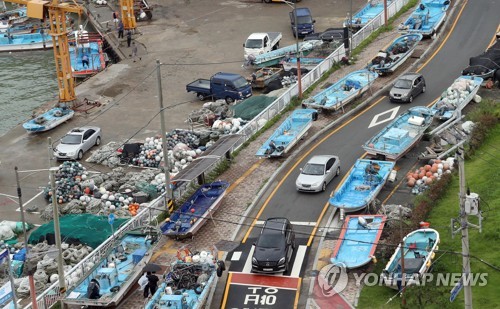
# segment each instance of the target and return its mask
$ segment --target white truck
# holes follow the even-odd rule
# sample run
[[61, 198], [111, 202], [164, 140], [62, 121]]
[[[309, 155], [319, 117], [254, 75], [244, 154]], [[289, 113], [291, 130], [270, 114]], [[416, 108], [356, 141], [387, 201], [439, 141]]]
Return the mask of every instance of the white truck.
[[279, 48], [279, 43], [282, 37], [281, 32], [269, 32], [267, 33], [252, 33], [247, 39], [243, 45], [244, 49], [244, 56], [245, 60], [248, 60], [248, 55], [257, 55], [266, 53]]

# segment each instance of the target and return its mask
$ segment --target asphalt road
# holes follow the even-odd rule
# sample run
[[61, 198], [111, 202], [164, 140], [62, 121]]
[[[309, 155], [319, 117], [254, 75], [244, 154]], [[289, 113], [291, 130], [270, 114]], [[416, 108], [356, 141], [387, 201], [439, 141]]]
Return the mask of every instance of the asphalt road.
[[[429, 105], [459, 76], [461, 71], [468, 63], [469, 58], [478, 54], [485, 50], [497, 30], [500, 20], [498, 13], [499, 1], [483, 0], [468, 1], [458, 21], [442, 45], [438, 45], [436, 53], [432, 55], [430, 60], [419, 67], [418, 71], [424, 75], [427, 83], [427, 91], [416, 98], [412, 104], [391, 104], [387, 96], [376, 98], [376, 103], [360, 114], [350, 119], [347, 123], [328, 132], [325, 139], [312, 144], [306, 152], [289, 161], [283, 171], [276, 179], [276, 186], [272, 186], [260, 202], [253, 215], [258, 216], [258, 220], [264, 220], [270, 217], [286, 217], [291, 221], [296, 221], [304, 223], [318, 221], [328, 201], [330, 194], [339, 183], [345, 174], [358, 158], [364, 155], [361, 145], [383, 128], [393, 118], [388, 118], [389, 110], [397, 109], [397, 116], [413, 106]], [[341, 177], [336, 178], [329, 184], [326, 192], [315, 194], [308, 194], [300, 193], [295, 190], [295, 181], [301, 167], [311, 156], [321, 154], [335, 154], [340, 157], [342, 170]], [[243, 237], [243, 242], [258, 236], [259, 228], [250, 228]], [[368, 128], [374, 117], [382, 114], [381, 119], [385, 117], [386, 121]], [[313, 230], [313, 226], [297, 226], [298, 232], [309, 233]], [[411, 160], [415, 161], [415, 158], [404, 158], [399, 161]], [[461, 7], [456, 7], [459, 12]]]

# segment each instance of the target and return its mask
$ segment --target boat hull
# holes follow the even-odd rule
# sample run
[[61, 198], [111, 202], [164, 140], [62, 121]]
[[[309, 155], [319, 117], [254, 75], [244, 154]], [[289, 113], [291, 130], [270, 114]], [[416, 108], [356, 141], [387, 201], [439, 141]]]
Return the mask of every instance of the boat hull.
[[473, 85], [470, 90], [469, 94], [462, 99], [460, 99], [458, 103], [455, 103], [448, 105], [446, 99], [446, 102], [443, 97], [430, 108], [434, 111], [435, 118], [442, 120], [446, 120], [457, 117], [457, 111], [460, 111], [468, 105], [474, 98], [483, 82], [483, 79], [479, 77], [467, 76], [461, 76], [455, 80], [451, 87], [452, 88], [458, 83], [462, 80], [471, 81]]
[[[269, 67], [277, 65], [286, 57], [292, 56], [297, 54], [297, 44], [293, 44], [264, 54], [256, 56], [256, 59], [252, 63], [254, 67], [260, 68]], [[309, 54], [312, 50], [323, 43], [321, 40], [311, 40], [313, 41], [300, 42], [298, 47], [301, 54], [305, 56]]]
[[271, 136], [261, 147], [257, 152], [256, 156], [269, 158], [280, 157], [287, 153], [301, 138], [309, 129], [312, 125], [312, 121], [316, 120], [317, 112], [313, 109], [298, 109], [293, 112], [275, 131]]
[[447, 5], [445, 0], [422, 0], [419, 6], [415, 9], [411, 15], [403, 24], [399, 29], [400, 32], [405, 33], [419, 33], [424, 36], [429, 37], [436, 33], [444, 21], [447, 15], [446, 11], [449, 7], [449, 0]]
[[[301, 70], [306, 70], [310, 71], [317, 67], [323, 60], [324, 62], [324, 58], [301, 58], [300, 63]], [[297, 63], [296, 58], [293, 58], [288, 61], [282, 61], [281, 63], [285, 71], [289, 71], [293, 69], [297, 69]]]
[[336, 111], [360, 96], [367, 91], [373, 82], [378, 78], [378, 74], [367, 70], [358, 70], [347, 75], [331, 86], [303, 102], [302, 105], [309, 108], [331, 111]]
[[51, 36], [45, 34], [35, 33], [31, 33], [29, 34], [14, 34], [13, 38], [3, 37], [0, 38], [0, 52], [9, 52], [22, 51], [35, 50], [48, 49], [53, 48], [53, 41]]
[[[329, 204], [333, 207], [338, 208], [347, 213], [354, 212], [364, 209], [374, 201], [386, 182], [395, 165], [394, 162], [358, 159], [350, 171], [347, 177], [329, 200]], [[373, 171], [370, 167], [374, 167]]]
[[[349, 21], [349, 19], [345, 20], [342, 27], [348, 27], [350, 22], [352, 23], [352, 27], [355, 29], [360, 29], [363, 27], [378, 15], [382, 14], [384, 7], [384, 1], [372, 1], [368, 1], [366, 5], [353, 15], [352, 21]], [[392, 0], [387, 0], [387, 6], [391, 5]]]
[[[403, 240], [404, 247], [403, 248], [405, 280], [404, 286], [419, 284], [418, 279], [424, 274], [428, 272], [430, 268], [440, 241], [439, 233], [436, 230], [428, 228], [422, 228], [408, 234]], [[401, 244], [400, 244], [385, 267], [382, 273], [382, 281], [388, 287], [399, 290], [403, 285], [401, 281], [402, 276], [401, 257]]]
[[[71, 119], [74, 115], [74, 111], [69, 109], [57, 108], [52, 108], [50, 110], [23, 124], [23, 128], [30, 133], [44, 132], [50, 130]], [[61, 116], [57, 116], [59, 112]]]
[[275, 80], [279, 78], [283, 70], [284, 69], [278, 68], [262, 68], [250, 76], [246, 78], [249, 83], [251, 84], [252, 88], [263, 88], [267, 87], [270, 82]]
[[216, 211], [220, 205], [221, 201], [225, 195], [226, 191], [229, 186], [229, 182], [220, 181], [202, 185], [191, 197], [187, 199], [185, 203], [171, 215], [167, 222], [163, 223], [160, 227], [163, 234], [169, 237], [178, 239], [189, 238], [193, 237], [196, 233], [206, 222], [210, 218], [212, 213]]
[[396, 161], [413, 148], [420, 140], [426, 130], [432, 122], [434, 113], [430, 108], [419, 106], [415, 106], [402, 114], [368, 141], [363, 145], [363, 149], [367, 152], [369, 156], [385, 158], [387, 160]]
[[[348, 215], [345, 219], [342, 230], [330, 260], [332, 264], [338, 264], [345, 265], [346, 268], [351, 269], [357, 268], [365, 265], [372, 261], [379, 240], [385, 224], [386, 216], [382, 215]], [[364, 222], [359, 220], [364, 218]]]
[[[92, 38], [84, 41], [84, 43], [78, 43], [75, 41], [70, 41], [70, 58], [72, 69], [72, 73], [75, 78], [86, 78], [95, 74], [105, 69], [106, 66], [104, 57], [104, 53], [102, 47], [102, 40], [97, 38]], [[89, 60], [89, 64], [87, 67], [83, 67], [82, 58], [84, 54], [88, 56]]]
[[[368, 69], [372, 69], [380, 75], [384, 75], [390, 73], [392, 73], [404, 63], [413, 53], [418, 44], [423, 38], [422, 34], [417, 33], [415, 34], [406, 34], [397, 38], [392, 42], [388, 48], [378, 54], [385, 54], [386, 57], [382, 56], [378, 56], [374, 58], [368, 66]], [[402, 48], [407, 48], [407, 51], [402, 53], [397, 51]]]

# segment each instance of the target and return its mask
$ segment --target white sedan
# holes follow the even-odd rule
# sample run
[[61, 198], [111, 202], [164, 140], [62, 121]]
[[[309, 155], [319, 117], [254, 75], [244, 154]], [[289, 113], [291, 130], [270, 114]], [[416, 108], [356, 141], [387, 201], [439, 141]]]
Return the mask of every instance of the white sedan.
[[340, 175], [340, 161], [337, 156], [329, 155], [318, 155], [312, 157], [300, 171], [301, 171], [296, 181], [296, 189], [299, 191], [314, 192], [325, 191], [328, 184], [334, 177]]
[[73, 129], [66, 134], [61, 140], [54, 150], [54, 156], [59, 160], [78, 160], [82, 159], [84, 153], [89, 150], [92, 146], [100, 144], [101, 140], [101, 129], [98, 127], [82, 127]]

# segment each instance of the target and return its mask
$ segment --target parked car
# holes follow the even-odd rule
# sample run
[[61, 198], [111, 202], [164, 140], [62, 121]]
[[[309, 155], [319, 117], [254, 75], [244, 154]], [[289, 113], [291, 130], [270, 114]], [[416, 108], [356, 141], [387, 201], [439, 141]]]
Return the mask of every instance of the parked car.
[[288, 219], [279, 217], [274, 218], [270, 218], [265, 221], [258, 239], [255, 244], [254, 252], [252, 258], [252, 272], [271, 273], [286, 272], [289, 270], [289, 266], [295, 246], [295, 236], [292, 225]]
[[[314, 33], [314, 23], [317, 21], [313, 19], [311, 12], [309, 8], [298, 8], [289, 12], [291, 27], [294, 37], [298, 36], [299, 37], [303, 37], [309, 34]], [[295, 25], [295, 20], [297, 20], [297, 25]]]
[[408, 73], [401, 76], [397, 79], [389, 93], [390, 101], [393, 102], [405, 102], [412, 103], [413, 99], [421, 93], [424, 93], [426, 90], [426, 85], [424, 77], [418, 73]]
[[101, 129], [98, 127], [83, 127], [79, 128], [75, 128], [69, 131], [61, 140], [54, 150], [54, 156], [59, 160], [78, 160], [82, 159], [84, 153], [89, 150], [92, 146], [100, 144], [101, 140]]
[[304, 167], [300, 169], [301, 172], [297, 178], [296, 183], [296, 189], [299, 191], [316, 192], [325, 191], [328, 184], [334, 177], [340, 175], [340, 160], [338, 156], [330, 155], [318, 155], [312, 157], [305, 165]]

